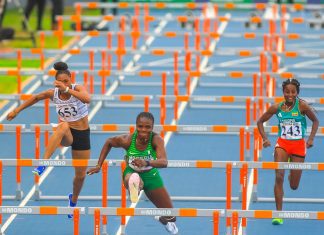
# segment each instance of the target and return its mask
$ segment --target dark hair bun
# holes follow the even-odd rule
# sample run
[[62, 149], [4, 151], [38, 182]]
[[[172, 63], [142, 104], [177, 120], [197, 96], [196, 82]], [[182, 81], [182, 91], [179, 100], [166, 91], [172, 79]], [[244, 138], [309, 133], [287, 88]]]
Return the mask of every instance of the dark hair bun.
[[59, 71], [60, 70], [67, 70], [68, 69], [68, 65], [66, 63], [62, 62], [56, 62], [53, 67], [54, 67], [54, 69]]

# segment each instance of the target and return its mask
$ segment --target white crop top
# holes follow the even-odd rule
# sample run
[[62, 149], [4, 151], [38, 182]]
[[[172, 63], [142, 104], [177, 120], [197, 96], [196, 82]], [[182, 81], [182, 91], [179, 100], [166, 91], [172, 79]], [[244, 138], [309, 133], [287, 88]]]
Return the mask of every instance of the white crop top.
[[[59, 97], [59, 88], [55, 88], [54, 90], [53, 103], [54, 103], [56, 107], [56, 111], [58, 114], [61, 121], [70, 122], [79, 120], [84, 117], [88, 115], [88, 108], [87, 104], [84, 103], [75, 97], [71, 95], [70, 99], [66, 100], [61, 100]], [[74, 90], [77, 84], [72, 84], [72, 89]]]

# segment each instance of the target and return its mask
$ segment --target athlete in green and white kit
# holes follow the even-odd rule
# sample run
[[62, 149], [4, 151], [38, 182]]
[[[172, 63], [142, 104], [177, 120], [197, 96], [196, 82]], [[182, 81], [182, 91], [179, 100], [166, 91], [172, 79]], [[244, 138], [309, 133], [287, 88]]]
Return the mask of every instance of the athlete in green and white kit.
[[[101, 151], [98, 163], [95, 168], [88, 169], [88, 175], [99, 172], [103, 163], [111, 149], [112, 148], [124, 148], [126, 151], [125, 159], [127, 166], [123, 174], [124, 184], [130, 193], [130, 199], [135, 204], [138, 200], [139, 191], [143, 189], [146, 195], [157, 208], [173, 208], [171, 199], [164, 185], [161, 177], [157, 168], [165, 168], [168, 164], [164, 141], [159, 135], [153, 132], [154, 118], [152, 114], [148, 112], [141, 112], [136, 119], [136, 129], [134, 133], [116, 136], [114, 137], [108, 138]], [[170, 234], [178, 234], [178, 229], [175, 223], [177, 217], [169, 216], [162, 216], [157, 218], [165, 227]]]

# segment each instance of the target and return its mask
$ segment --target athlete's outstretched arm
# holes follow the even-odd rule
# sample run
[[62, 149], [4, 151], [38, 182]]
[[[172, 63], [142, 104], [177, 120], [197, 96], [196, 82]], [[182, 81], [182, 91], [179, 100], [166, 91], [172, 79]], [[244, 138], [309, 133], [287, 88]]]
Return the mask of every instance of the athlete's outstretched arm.
[[318, 129], [319, 123], [318, 119], [315, 113], [313, 108], [308, 104], [305, 102], [301, 102], [301, 112], [307, 116], [312, 122], [311, 132], [306, 143], [306, 147], [309, 148], [313, 146], [313, 144], [314, 138]]
[[257, 126], [260, 134], [263, 140], [263, 147], [269, 147], [271, 144], [268, 138], [267, 137], [266, 132], [265, 134], [263, 123], [267, 121], [275, 114], [276, 114], [278, 108], [278, 104], [274, 104], [261, 116], [257, 122]]
[[158, 135], [154, 135], [152, 143], [155, 148], [156, 152], [157, 158], [156, 160], [152, 160], [150, 161], [150, 165], [153, 167], [159, 168], [163, 168], [167, 167], [168, 164], [166, 151], [165, 149], [165, 145], [164, 141], [162, 137]]
[[76, 90], [69, 90], [69, 93], [84, 103], [88, 103], [88, 105], [91, 101], [91, 98], [89, 94], [86, 89], [82, 86], [81, 85], [77, 85], [75, 89]]
[[115, 148], [122, 148], [126, 149], [129, 147], [131, 140], [131, 135], [127, 134], [125, 135], [121, 135], [112, 137], [107, 139], [104, 145], [103, 145], [97, 165], [93, 168], [89, 169], [87, 172], [88, 175], [92, 175], [92, 174], [100, 172], [102, 165], [111, 149], [114, 147]]
[[26, 108], [27, 108], [33, 105], [39, 101], [42, 100], [53, 97], [53, 90], [48, 90], [40, 93], [32, 96], [32, 97], [27, 100], [22, 104], [16, 108], [11, 112], [7, 115], [7, 120], [10, 121], [15, 118], [18, 114], [19, 113]]
[[91, 98], [89, 94], [86, 90], [82, 85], [77, 85], [75, 88], [75, 90], [71, 89], [65, 84], [61, 81], [55, 80], [54, 82], [54, 86], [58, 88], [61, 92], [66, 93], [68, 93], [73, 96], [80, 100], [81, 102], [85, 103], [89, 103], [91, 102]]

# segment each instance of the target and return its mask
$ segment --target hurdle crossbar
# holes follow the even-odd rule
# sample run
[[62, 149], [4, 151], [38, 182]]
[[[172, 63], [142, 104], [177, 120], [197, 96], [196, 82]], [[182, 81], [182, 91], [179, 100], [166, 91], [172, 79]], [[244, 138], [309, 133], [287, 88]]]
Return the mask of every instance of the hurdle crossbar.
[[274, 218], [312, 220], [324, 220], [324, 211], [284, 211], [262, 210], [250, 210], [218, 209], [208, 209], [186, 208], [131, 208], [109, 207], [88, 207], [87, 213], [90, 215], [94, 215], [95, 211], [99, 210], [101, 215], [122, 216], [166, 216], [189, 217], [212, 217], [214, 212], [218, 211], [220, 217], [231, 217], [234, 213], [238, 213], [238, 216], [244, 218], [270, 219]]
[[[252, 102], [256, 102], [261, 99], [265, 102], [275, 103], [283, 101], [284, 99], [283, 97], [247, 96], [216, 96], [194, 95], [189, 96], [185, 95], [180, 95], [176, 96], [172, 95], [167, 95], [163, 96], [159, 95], [134, 95], [130, 94], [112, 95], [108, 96], [104, 95], [94, 94], [90, 96], [92, 101], [116, 101], [121, 102], [142, 101], [147, 98], [151, 100], [157, 99], [158, 101], [161, 97], [165, 97], [165, 101], [176, 102], [174, 101], [181, 102], [209, 102], [232, 103], [238, 103], [240, 102], [245, 103], [248, 98]], [[0, 100], [12, 100], [16, 101], [25, 100], [31, 97], [31, 94], [13, 94], [9, 95], [5, 94], [0, 94]], [[309, 103], [316, 104], [324, 104], [324, 97], [303, 97], [303, 100], [305, 100]], [[25, 124], [19, 124], [24, 128], [25, 128]], [[6, 127], [10, 129], [10, 126], [6, 126]], [[14, 128], [17, 125], [13, 125]]]
[[0, 132], [16, 132], [18, 127], [19, 128], [20, 128], [21, 131], [24, 132], [26, 128], [26, 125], [24, 124], [0, 124]]
[[[324, 163], [296, 163], [274, 162], [228, 161], [192, 160], [189, 161], [185, 160], [168, 160], [168, 168], [193, 168], [204, 169], [209, 168], [228, 169], [228, 167], [236, 169], [248, 168], [253, 169], [277, 169], [298, 170], [296, 169], [305, 170], [315, 170], [320, 171], [324, 170]], [[4, 159], [0, 161], [1, 166], [7, 166], [11, 167], [20, 166], [36, 166], [41, 165], [55, 167], [89, 166], [93, 167], [97, 164], [97, 160], [50, 160], [28, 159], [23, 159], [19, 160], [13, 159]], [[179, 201], [200, 201], [221, 202], [230, 200], [232, 202], [241, 202], [241, 198], [229, 195], [225, 197], [219, 196], [221, 197], [177, 196], [171, 196], [172, 200]], [[286, 202], [323, 203], [324, 199], [318, 198], [285, 198], [284, 201]], [[104, 160], [106, 165], [112, 167], [121, 167], [125, 160], [108, 159], [110, 160]], [[66, 196], [50, 195], [45, 196], [39, 196], [38, 200], [66, 200]], [[80, 196], [79, 200], [102, 200], [104, 196]], [[274, 202], [273, 198], [256, 197], [253, 201], [264, 202]], [[105, 196], [106, 200], [121, 200], [122, 196], [109, 196]], [[8, 200], [14, 199], [17, 200], [17, 198], [6, 196], [2, 198]]]
[[[17, 206], [0, 206], [0, 215], [5, 214], [10, 214], [37, 215], [64, 215], [73, 214], [73, 235], [79, 235], [79, 222], [80, 214], [86, 214], [86, 212], [85, 207], [68, 207], [46, 206], [23, 206], [25, 207]], [[0, 223], [0, 233], [4, 235], [1, 228], [2, 220]]]
[[[226, 133], [231, 134], [239, 134], [242, 127], [248, 132], [252, 132], [257, 127], [253, 125], [248, 126], [240, 125], [154, 125], [154, 131], [158, 132], [162, 131], [167, 132], [176, 132], [182, 134], [192, 134], [196, 133], [199, 134], [203, 133], [218, 134], [222, 134]], [[130, 128], [136, 127], [132, 124], [90, 124], [90, 129], [93, 133], [114, 132], [129, 132]], [[25, 127], [21, 129], [22, 133], [25, 132], [35, 131], [35, 127], [39, 127], [41, 132], [48, 131], [55, 131], [57, 124], [30, 124], [30, 129]], [[0, 124], [0, 132], [7, 132], [16, 131], [14, 126], [22, 126], [19, 124]], [[278, 130], [278, 126], [266, 126], [265, 129], [266, 132], [272, 134], [277, 134]], [[324, 127], [319, 127], [318, 135], [324, 135]], [[311, 128], [307, 128], [307, 132], [310, 132]], [[6, 125], [14, 125], [8, 127]]]
[[[262, 169], [271, 170], [275, 169], [296, 170], [307, 170], [324, 171], [324, 163], [318, 163], [308, 162], [304, 163], [286, 162], [264, 162], [242, 161], [223, 161], [201, 160], [168, 160], [168, 167], [171, 168], [226, 168], [230, 164], [232, 168], [241, 169], [245, 163], [249, 169]], [[7, 166], [11, 167], [18, 166], [22, 166], [27, 167], [43, 165], [46, 166], [64, 167], [81, 166], [94, 166], [97, 164], [97, 160], [91, 160], [55, 159], [51, 160], [39, 159], [22, 159], [18, 160], [14, 159], [2, 159], [1, 161], [3, 166]], [[110, 159], [105, 161], [109, 167], [115, 166], [119, 167], [125, 161], [123, 160]]]
[[[239, 134], [242, 127], [248, 132], [253, 132], [256, 127], [254, 124], [249, 126], [245, 125], [154, 125], [154, 131], [158, 132], [162, 131], [167, 132], [176, 132], [180, 134], [192, 134], [196, 133], [199, 134], [203, 133], [218, 134]], [[26, 132], [35, 131], [36, 128], [40, 128], [40, 132], [49, 131], [55, 131], [57, 124], [30, 124], [30, 128], [26, 128], [26, 124], [0, 124], [0, 132], [11, 132], [16, 131], [16, 127], [22, 127], [21, 130], [22, 133]], [[132, 124], [90, 124], [90, 130], [94, 133], [101, 133], [108, 132], [112, 133], [117, 132], [129, 132], [130, 128], [136, 127]], [[265, 131], [270, 134], [278, 134], [278, 126], [265, 126]], [[318, 135], [321, 136], [324, 134], [324, 127], [319, 127]], [[311, 129], [309, 126], [306, 131], [309, 133]]]
[[[182, 76], [199, 77], [203, 76], [210, 77], [225, 77], [238, 79], [241, 78], [252, 78], [254, 74], [260, 74], [257, 72], [231, 71], [206, 71], [202, 70], [202, 71], [171, 71], [166, 74], [171, 75], [178, 74]], [[102, 75], [108, 76], [135, 76], [144, 77], [161, 76], [166, 71], [158, 70], [144, 70], [127, 72], [123, 71], [115, 70], [74, 70], [73, 72], [77, 75], [86, 72], [90, 75], [104, 76]], [[267, 76], [267, 75], [277, 79], [285, 79], [293, 77], [303, 80], [304, 79], [324, 79], [324, 74], [318, 73], [310, 73], [288, 72], [264, 72], [263, 75]], [[24, 76], [33, 75], [46, 76], [44, 75], [54, 76], [55, 72], [54, 70], [45, 71], [39, 70], [11, 70], [5, 69], [0, 71], [0, 75], [11, 76], [16, 76], [20, 75]]]
[[[143, 16], [144, 15], [135, 16], [136, 20], [160, 21], [165, 20], [168, 22], [178, 21], [179, 23], [184, 22], [193, 22], [194, 20], [203, 21], [207, 19], [212, 20], [216, 20], [222, 22], [226, 21], [237, 22], [245, 22], [258, 23], [270, 21], [278, 21], [283, 20], [279, 18], [270, 18], [272, 19], [263, 18], [259, 16], [249, 17], [228, 17], [225, 15], [213, 15], [206, 17], [204, 15], [200, 17], [189, 16], [183, 15], [171, 15], [167, 17], [151, 15]], [[78, 15], [64, 15], [62, 16], [57, 16], [57, 18], [67, 21], [75, 21], [79, 20], [83, 21], [100, 22], [104, 21], [113, 22], [119, 22], [125, 18], [125, 16], [120, 16], [108, 15], [100, 16]], [[290, 22], [294, 24], [311, 23], [319, 23], [323, 22], [319, 19], [313, 18], [312, 19], [300, 17], [292, 17], [288, 18], [284, 18], [285, 22]]]
[[[145, 3], [123, 2], [116, 3], [88, 2], [75, 2], [73, 6], [78, 7], [93, 9], [108, 8], [119, 8], [123, 9], [128, 8], [132, 9], [135, 7], [144, 7], [146, 6], [150, 8], [163, 9], [169, 8], [180, 9], [194, 9], [198, 8], [199, 9], [207, 6], [215, 8], [216, 7], [220, 9], [230, 10], [245, 9], [252, 9], [265, 10], [269, 6], [273, 6], [269, 3], [243, 3], [245, 4], [239, 3], [228, 2], [222, 3], [208, 3], [208, 5], [205, 3], [192, 3], [194, 2], [183, 3], [179, 2], [175, 3], [167, 2], [168, 3], [162, 2], [155, 2], [157, 3], [149, 2]], [[299, 11], [304, 10], [317, 10], [324, 9], [324, 6], [321, 4], [305, 4], [295, 3], [293, 4], [285, 4], [288, 10], [295, 10]]]
[[[19, 49], [23, 57], [33, 57], [38, 58], [35, 55], [43, 54], [46, 58], [63, 52], [74, 55], [87, 54], [92, 51], [98, 53], [103, 51], [109, 53], [118, 55], [119, 54], [137, 54], [146, 55], [161, 56], [178, 53], [178, 56], [184, 55], [189, 52], [196, 55], [210, 56], [214, 55], [233, 56], [238, 55], [236, 56], [244, 57], [259, 56], [261, 52], [270, 56], [274, 54], [289, 58], [303, 57], [312, 58], [316, 58], [323, 57], [324, 51], [320, 49], [316, 50], [312, 49], [299, 49], [279, 52], [271, 50], [263, 51], [263, 49], [239, 48], [221, 48], [214, 51], [192, 48], [193, 47], [186, 49], [182, 47], [158, 48], [143, 50], [137, 50], [130, 47], [126, 47], [122, 50], [117, 47], [112, 48], [102, 47], [97, 47], [83, 48], [78, 47], [71, 49], [64, 49], [60, 50], [54, 49], [44, 49], [40, 48], [24, 49]], [[18, 49], [12, 49], [2, 53], [1, 57], [6, 58], [16, 58]], [[150, 35], [146, 33], [144, 36], [167, 36], [171, 34], [171, 32], [166, 32], [164, 33], [160, 33], [156, 35]], [[307, 37], [311, 37], [314, 39], [323, 39], [324, 35], [307, 35]], [[79, 36], [80, 33], [72, 31], [70, 36]], [[89, 36], [95, 32], [88, 31], [84, 36]], [[218, 35], [223, 37], [227, 36], [232, 38], [236, 36], [235, 35]], [[205, 35], [203, 34], [199, 36], [210, 37], [215, 37], [215, 35]], [[102, 32], [98, 32], [98, 36], [107, 36]], [[248, 38], [254, 38], [256, 36], [244, 34]], [[124, 32], [125, 36], [129, 36], [127, 32]], [[190, 36], [197, 36], [193, 32]], [[34, 71], [32, 68], [25, 71]], [[65, 34], [69, 34], [68, 30]], [[260, 37], [264, 37], [263, 33]], [[177, 32], [176, 34], [182, 35]]]
[[80, 215], [81, 214], [86, 214], [85, 211], [86, 213], [85, 207], [67, 207], [47, 206], [27, 206], [23, 207], [17, 206], [1, 206], [0, 209], [0, 213], [3, 214], [31, 214], [36, 215], [34, 214], [43, 215], [56, 215], [63, 214], [61, 215], [73, 214], [74, 210], [79, 210]]
[[[179, 32], [170, 31], [166, 32], [161, 32], [157, 33], [151, 32], [136, 32], [136, 36], [141, 37], [146, 37], [150, 36], [157, 37], [165, 37], [170, 38], [179, 37], [183, 37], [187, 35], [193, 36], [210, 37], [216, 39], [221, 37], [224, 38], [236, 38], [241, 39], [243, 38], [248, 40], [263, 39], [265, 35], [269, 38], [281, 37], [282, 38], [293, 41], [301, 39], [314, 40], [319, 40], [323, 39], [324, 35], [322, 34], [310, 34], [292, 33], [294, 32], [288, 33], [275, 33], [271, 34], [263, 33], [248, 32], [242, 33], [231, 33], [225, 32], [227, 33], [209, 32]], [[59, 32], [63, 36], [68, 36], [72, 37], [77, 36], [87, 36], [94, 37], [103, 36], [107, 36], [107, 32], [93, 30], [91, 31], [42, 31], [42, 35], [43, 34], [47, 36], [56, 36]], [[111, 32], [111, 35], [117, 35], [117, 34], [130, 37], [134, 37], [134, 32], [130, 31], [123, 31], [121, 32]], [[309, 20], [312, 22], [318, 22], [313, 20]]]
[[[257, 127], [253, 125], [248, 126], [240, 125], [154, 125], [154, 131], [158, 132], [162, 131], [167, 132], [176, 132], [180, 134], [192, 134], [196, 133], [199, 134], [203, 133], [218, 134], [225, 134], [223, 133], [232, 134], [239, 134], [241, 128], [243, 128], [248, 132], [252, 132]], [[134, 128], [136, 126], [129, 124], [90, 124], [90, 129], [93, 133], [98, 132], [129, 132], [130, 128]], [[32, 130], [37, 126], [39, 126], [41, 131], [52, 131], [56, 129], [50, 124], [40, 124], [36, 125], [32, 123], [30, 126]], [[278, 126], [265, 126], [265, 132], [272, 134], [278, 134]], [[324, 135], [324, 127], [319, 127], [318, 135]], [[312, 129], [308, 126], [307, 130], [308, 134]]]
[[168, 216], [191, 217], [206, 217], [213, 216], [213, 212], [218, 211], [221, 217], [226, 217], [226, 209], [205, 209], [183, 208], [127, 208], [109, 207], [103, 208], [105, 207], [89, 207], [87, 213], [92, 216], [96, 210], [100, 210], [100, 214], [104, 215], [129, 216]]
[[[189, 202], [226, 202], [226, 196], [217, 196], [213, 197], [209, 196], [170, 196], [172, 201]], [[285, 197], [282, 202], [289, 203], [324, 203], [324, 198], [290, 198]], [[60, 201], [58, 200], [64, 201], [67, 199], [67, 195], [39, 195], [37, 200], [56, 201]], [[77, 200], [94, 201], [98, 201], [102, 200], [102, 196], [90, 195], [80, 195]], [[276, 202], [275, 201], [274, 197], [261, 197], [257, 196], [253, 201], [255, 202], [270, 203]], [[122, 197], [121, 195], [110, 195], [106, 197], [108, 201], [121, 201]], [[16, 196], [4, 195], [3, 194], [2, 199], [5, 200], [17, 200]], [[242, 202], [242, 199], [238, 196], [232, 196], [231, 199], [232, 202]], [[139, 200], [143, 201], [149, 200], [145, 198]]]

